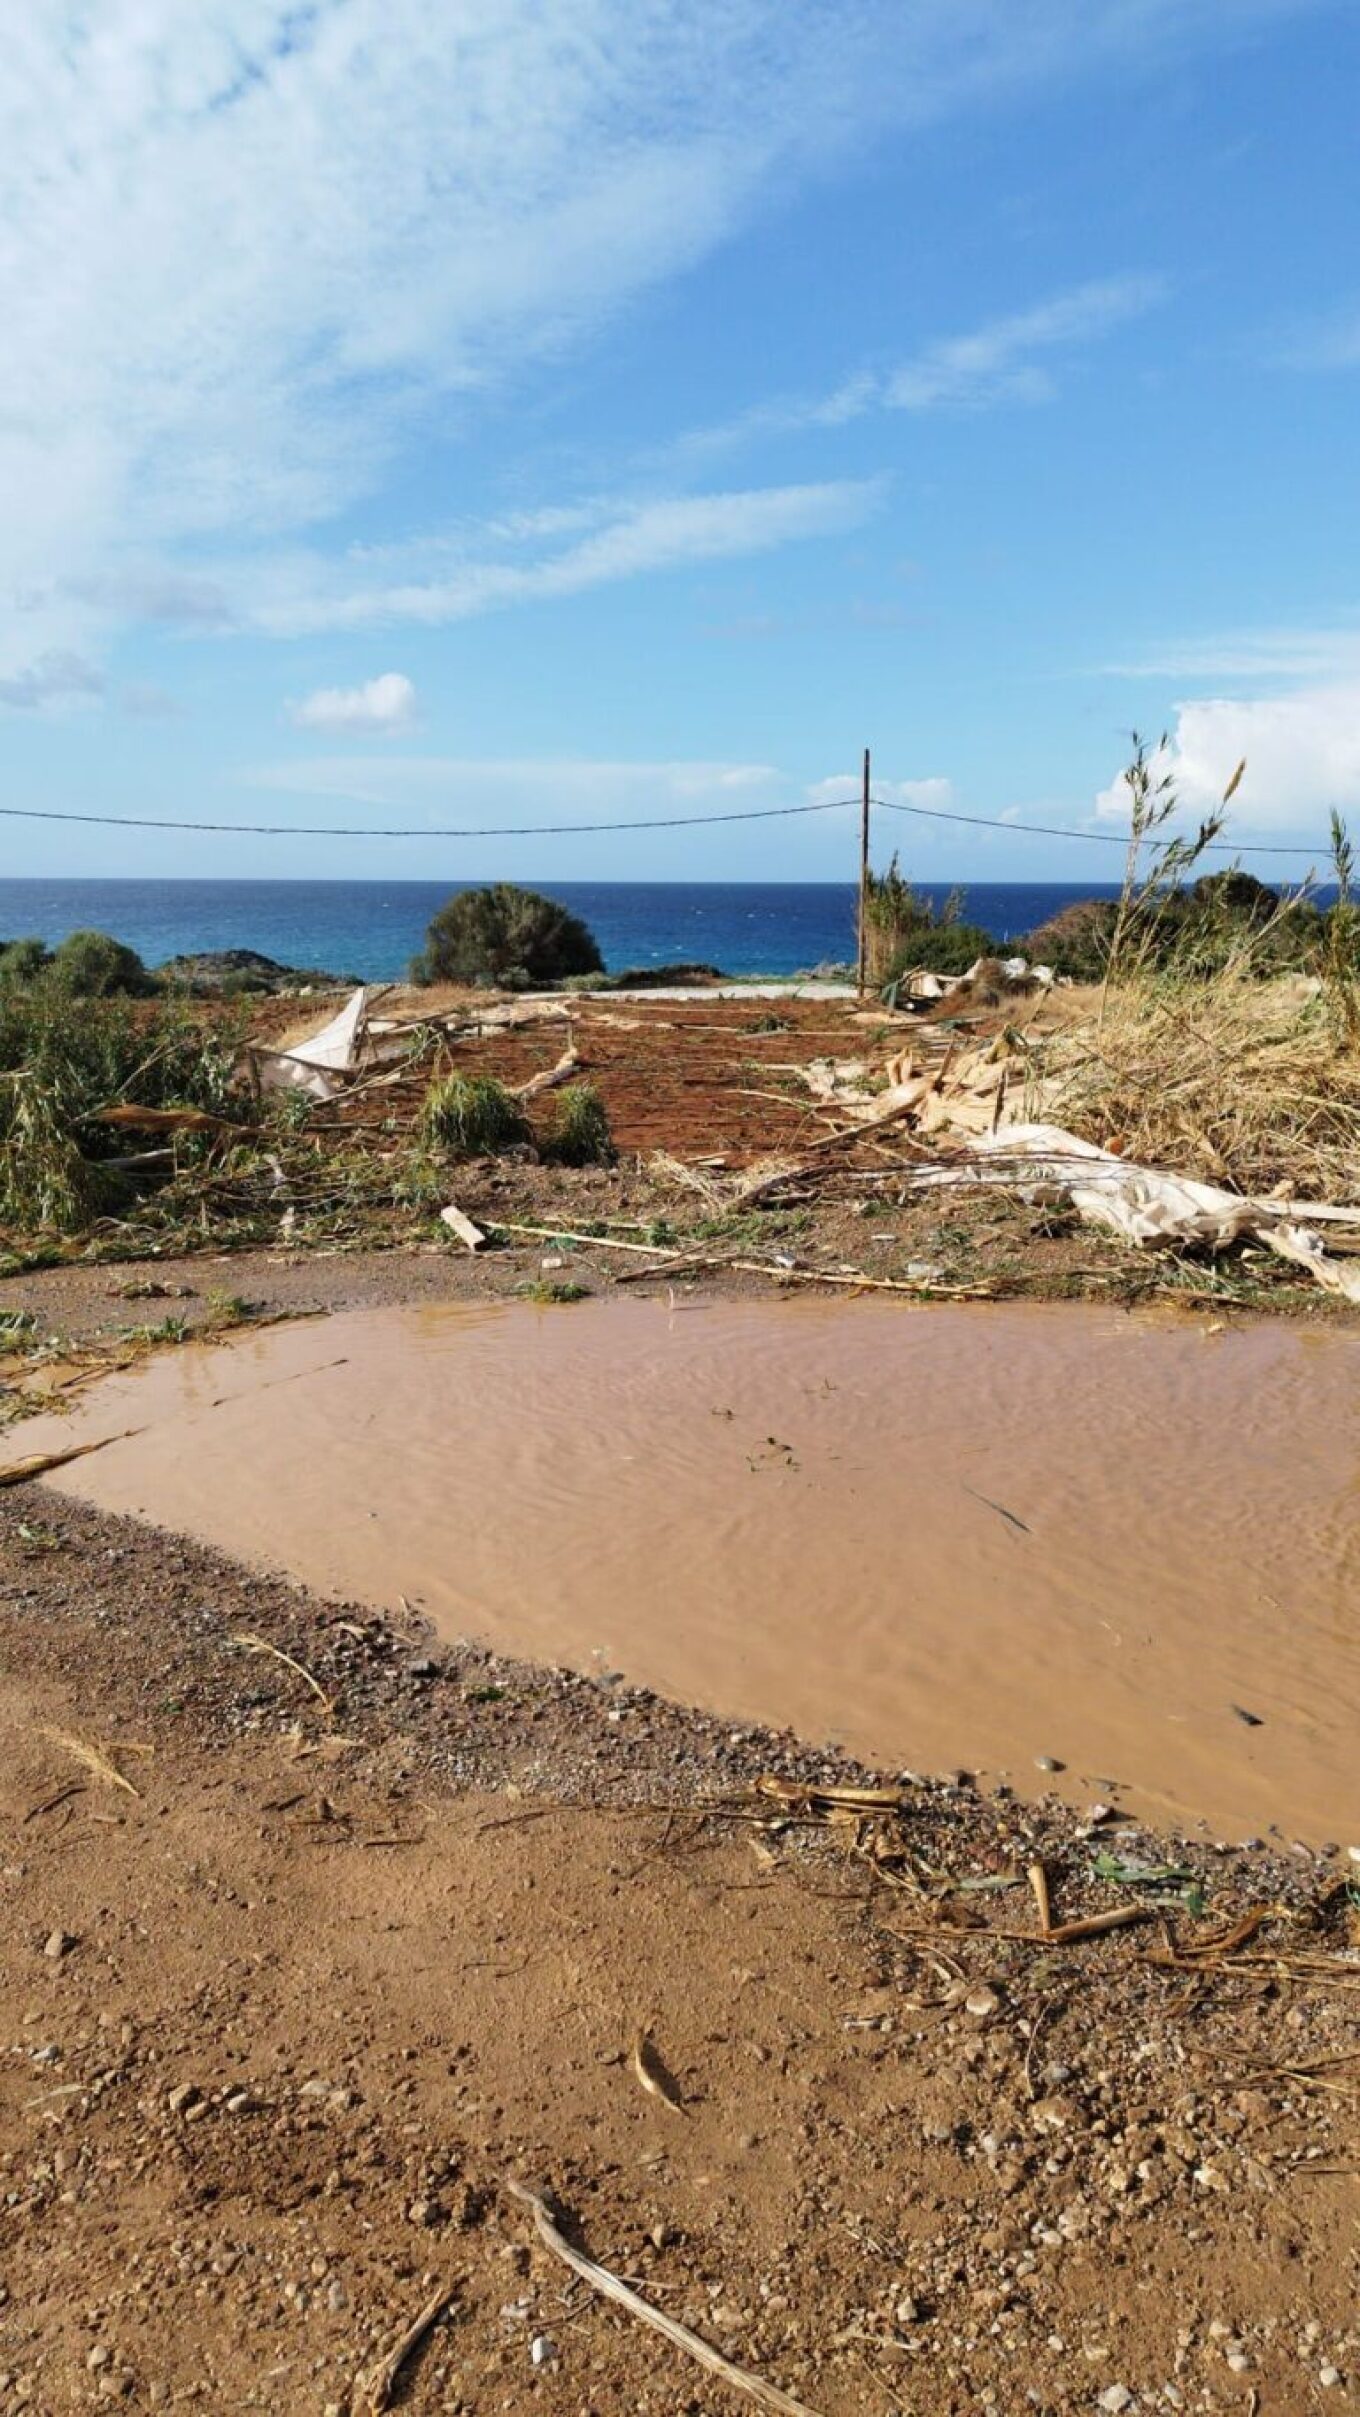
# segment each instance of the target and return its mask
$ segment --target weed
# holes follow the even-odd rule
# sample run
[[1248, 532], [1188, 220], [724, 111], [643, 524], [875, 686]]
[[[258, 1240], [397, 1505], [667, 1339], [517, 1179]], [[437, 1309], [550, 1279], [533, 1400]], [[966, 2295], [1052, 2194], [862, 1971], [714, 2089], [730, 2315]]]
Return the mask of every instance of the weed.
[[201, 1330], [205, 1332], [220, 1332], [248, 1322], [254, 1313], [251, 1304], [243, 1297], [225, 1290], [210, 1290], [206, 1296]]
[[519, 1296], [538, 1305], [547, 1306], [570, 1305], [591, 1297], [588, 1287], [572, 1281], [562, 1282], [541, 1278], [523, 1284], [517, 1288]]
[[616, 1155], [606, 1109], [598, 1089], [588, 1081], [569, 1084], [555, 1095], [553, 1120], [543, 1154], [554, 1163], [566, 1166], [611, 1163]]
[[492, 1077], [455, 1074], [435, 1079], [428, 1088], [419, 1115], [419, 1134], [425, 1142], [460, 1156], [493, 1156], [531, 1138], [522, 1110], [503, 1085]]
[[188, 1340], [193, 1330], [187, 1317], [181, 1313], [168, 1315], [159, 1322], [133, 1326], [122, 1330], [120, 1339], [128, 1343], [151, 1347], [167, 1344], [180, 1345]]

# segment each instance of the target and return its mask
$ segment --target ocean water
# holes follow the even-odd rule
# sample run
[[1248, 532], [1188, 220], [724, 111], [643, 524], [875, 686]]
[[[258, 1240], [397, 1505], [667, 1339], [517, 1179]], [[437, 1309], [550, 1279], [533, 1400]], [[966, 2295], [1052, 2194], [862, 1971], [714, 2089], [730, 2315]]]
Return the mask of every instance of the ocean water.
[[[35, 935], [52, 945], [75, 928], [101, 928], [129, 944], [152, 966], [181, 953], [248, 947], [285, 963], [375, 981], [399, 978], [420, 945], [432, 913], [461, 885], [442, 882], [364, 881], [41, 880], [0, 878], [0, 940]], [[856, 894], [853, 884], [586, 883], [553, 882], [542, 885], [591, 926], [610, 971], [677, 961], [709, 962], [728, 974], [792, 974], [825, 962], [848, 963], [854, 956]], [[964, 914], [1003, 940], [1018, 938], [1074, 899], [1118, 894], [1109, 884], [976, 884], [966, 888]], [[938, 904], [950, 885], [921, 885]]]

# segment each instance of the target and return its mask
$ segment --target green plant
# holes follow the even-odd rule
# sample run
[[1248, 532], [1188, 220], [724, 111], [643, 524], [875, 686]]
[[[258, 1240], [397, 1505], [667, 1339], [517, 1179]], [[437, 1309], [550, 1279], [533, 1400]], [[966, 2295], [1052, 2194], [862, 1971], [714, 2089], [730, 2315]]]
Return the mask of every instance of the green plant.
[[1360, 986], [1357, 979], [1360, 954], [1360, 909], [1353, 898], [1354, 856], [1346, 825], [1335, 807], [1331, 812], [1331, 858], [1338, 896], [1326, 920], [1326, 933], [1322, 961], [1323, 992], [1344, 1039], [1353, 1046], [1360, 1037]]
[[922, 969], [963, 973], [979, 956], [995, 953], [996, 942], [983, 928], [962, 922], [963, 893], [952, 890], [939, 908], [905, 878], [895, 853], [885, 872], [868, 874], [865, 898], [865, 946], [866, 978], [872, 987], [881, 987], [907, 972]]
[[442, 981], [514, 987], [551, 984], [569, 977], [602, 973], [604, 960], [588, 927], [559, 903], [537, 892], [503, 882], [461, 891], [436, 913], [427, 929], [425, 949], [412, 961], [412, 981], [424, 985]]
[[573, 1281], [561, 1282], [540, 1278], [517, 1287], [518, 1296], [539, 1305], [570, 1305], [590, 1297], [589, 1288]]
[[551, 1128], [542, 1154], [555, 1163], [568, 1166], [611, 1163], [616, 1154], [605, 1104], [594, 1083], [586, 1081], [569, 1084], [555, 1095]]
[[16, 983], [29, 983], [38, 978], [50, 963], [50, 955], [45, 943], [41, 939], [29, 937], [0, 944], [0, 980]]
[[530, 1129], [520, 1106], [496, 1078], [455, 1073], [430, 1082], [417, 1120], [420, 1137], [427, 1143], [461, 1156], [490, 1156], [531, 1139]]
[[5, 1075], [0, 1090], [0, 1220], [26, 1228], [47, 1228], [62, 1232], [75, 1232], [87, 1221], [95, 1199], [95, 1178], [79, 1147], [57, 1096], [32, 1069], [21, 1069]]
[[[1154, 749], [1134, 731], [1132, 757], [1122, 777], [1130, 798], [1130, 827], [1122, 885], [1111, 929], [1103, 978], [1101, 1012], [1103, 1016], [1111, 982], [1146, 970], [1167, 954], [1169, 930], [1180, 908], [1177, 894], [1184, 877], [1218, 836], [1224, 821], [1222, 808], [1203, 818], [1194, 837], [1160, 837], [1180, 802], [1165, 733]], [[1225, 791], [1225, 803], [1242, 778], [1240, 766]]]
[[79, 997], [148, 996], [155, 992], [156, 983], [136, 951], [103, 932], [83, 930], [70, 933], [53, 953], [45, 971], [45, 979], [60, 984]]

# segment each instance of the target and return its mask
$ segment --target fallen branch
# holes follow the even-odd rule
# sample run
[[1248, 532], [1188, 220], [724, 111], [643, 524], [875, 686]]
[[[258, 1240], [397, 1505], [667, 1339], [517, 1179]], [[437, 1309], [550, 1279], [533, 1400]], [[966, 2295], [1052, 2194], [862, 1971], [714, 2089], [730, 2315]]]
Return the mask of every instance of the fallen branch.
[[401, 2368], [420, 2345], [447, 2308], [453, 2296], [453, 2286], [440, 2285], [390, 2351], [369, 2363], [355, 2378], [350, 2397], [350, 2417], [377, 2417], [390, 2406], [392, 2390]]
[[34, 1454], [0, 1471], [0, 1488], [17, 1485], [100, 1450], [115, 1442], [128, 1439], [143, 1432], [140, 1427], [121, 1431], [116, 1435], [46, 1453]]
[[506, 2188], [531, 2210], [540, 2242], [589, 2286], [668, 2340], [671, 2344], [736, 2390], [786, 2417], [817, 2417], [807, 2406], [752, 2373], [735, 2365], [698, 2335], [649, 2304], [611, 2272], [572, 2246], [555, 2224], [543, 2199], [508, 2176]]
[[[643, 1254], [655, 1258], [657, 1254], [656, 1246], [628, 1241], [617, 1237], [586, 1234], [561, 1227], [519, 1223], [488, 1219], [488, 1226], [492, 1232], [515, 1234], [552, 1241], [562, 1241], [583, 1245]], [[683, 1255], [677, 1252], [670, 1256], [677, 1257]]]

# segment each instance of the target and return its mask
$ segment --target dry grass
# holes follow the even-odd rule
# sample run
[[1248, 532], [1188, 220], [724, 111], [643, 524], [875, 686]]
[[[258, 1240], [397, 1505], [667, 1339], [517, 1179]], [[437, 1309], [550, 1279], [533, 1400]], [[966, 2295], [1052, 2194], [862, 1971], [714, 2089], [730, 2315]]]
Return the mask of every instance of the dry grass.
[[1031, 1113], [1129, 1157], [1183, 1172], [1257, 1197], [1273, 1192], [1339, 1204], [1360, 1198], [1360, 1045], [1341, 1028], [1325, 996], [1307, 996], [1298, 980], [1261, 981], [1231, 969], [1212, 983], [1150, 976], [1111, 986], [1101, 1014], [1080, 1018], [1040, 1043], [1033, 1057]]

